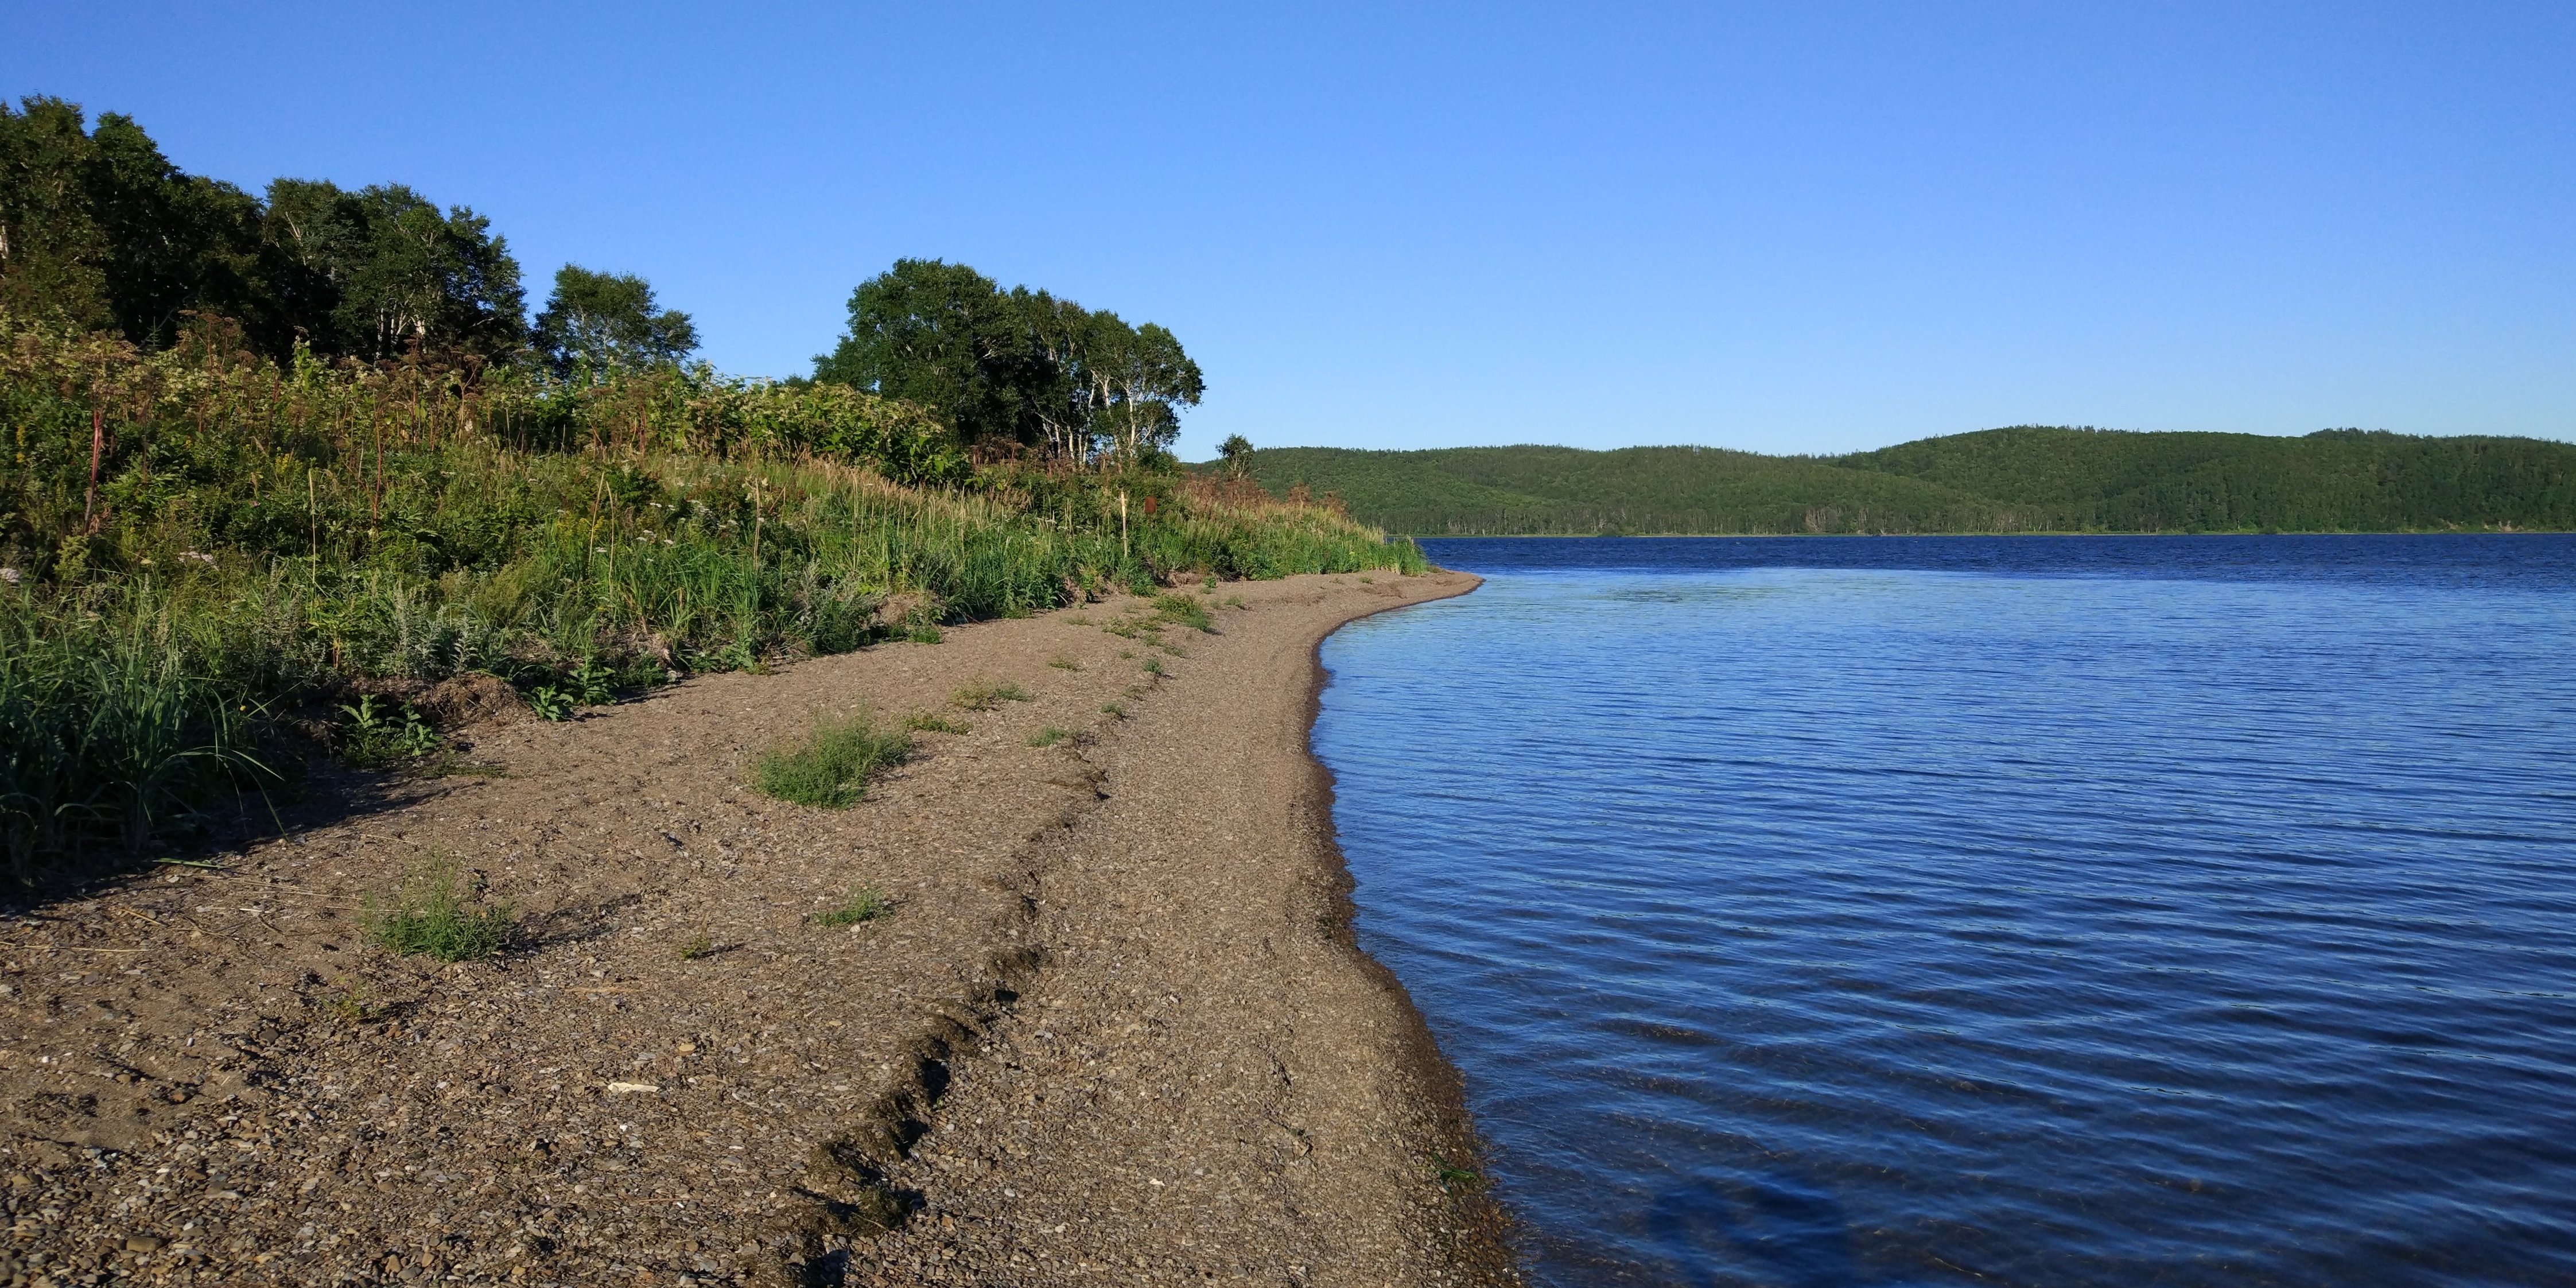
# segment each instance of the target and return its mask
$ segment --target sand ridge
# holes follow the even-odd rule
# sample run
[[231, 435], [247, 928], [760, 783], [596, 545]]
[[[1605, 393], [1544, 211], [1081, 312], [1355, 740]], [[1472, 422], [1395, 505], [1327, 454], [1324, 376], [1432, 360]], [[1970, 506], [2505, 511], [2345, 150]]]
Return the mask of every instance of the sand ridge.
[[[1306, 753], [1321, 638], [1353, 616], [1473, 589], [1473, 577], [1374, 573], [1195, 589], [1216, 630], [1204, 634], [1133, 598], [950, 630], [944, 643], [888, 645], [757, 674], [709, 676], [567, 723], [481, 729], [470, 754], [509, 776], [398, 782], [361, 808], [221, 857], [223, 869], [176, 868], [27, 909], [0, 925], [0, 1167], [13, 1271], [79, 1281], [633, 1283], [1473, 1283], [1511, 1280], [1498, 1213], [1445, 1167], [1472, 1167], [1475, 1147], [1448, 1070], [1399, 985], [1353, 945], [1325, 775]], [[847, 812], [803, 810], [747, 789], [749, 757], [824, 713], [862, 709], [956, 720]], [[387, 955], [357, 933], [358, 906], [434, 856], [518, 907], [525, 942], [502, 957], [450, 967]], [[812, 920], [862, 884], [892, 897], [894, 915], [835, 930]], [[1029, 697], [961, 711], [958, 689], [1012, 685]]]

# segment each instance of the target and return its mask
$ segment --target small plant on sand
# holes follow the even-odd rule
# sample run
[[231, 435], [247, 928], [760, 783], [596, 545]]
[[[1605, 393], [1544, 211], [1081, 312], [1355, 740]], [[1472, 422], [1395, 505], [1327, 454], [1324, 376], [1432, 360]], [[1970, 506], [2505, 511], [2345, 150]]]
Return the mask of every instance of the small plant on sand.
[[711, 935], [701, 930], [681, 943], [676, 951], [681, 960], [698, 960], [708, 956], [715, 950]]
[[1146, 674], [1158, 676], [1166, 674], [1160, 659], [1150, 657], [1145, 659], [1142, 665], [1142, 669]]
[[961, 708], [974, 711], [985, 711], [993, 709], [1003, 701], [1032, 701], [1031, 694], [1015, 683], [982, 682], [958, 688], [952, 695], [952, 701]]
[[1071, 731], [1057, 726], [1048, 726], [1032, 734], [1028, 740], [1030, 746], [1041, 748], [1054, 746], [1072, 736]]
[[543, 685], [529, 692], [527, 698], [531, 710], [541, 719], [549, 721], [566, 721], [572, 718], [575, 705], [572, 694], [552, 685]]
[[1080, 672], [1083, 668], [1080, 663], [1068, 657], [1059, 656], [1049, 661], [1048, 666], [1072, 672]]
[[820, 719], [803, 742], [772, 747], [755, 762], [754, 784], [766, 794], [792, 803], [827, 809], [843, 809], [862, 799], [869, 777], [906, 759], [912, 750], [911, 739], [903, 730], [879, 728], [863, 715]]
[[590, 706], [606, 705], [614, 700], [613, 674], [591, 657], [584, 657], [568, 679], [567, 689], [581, 705]]
[[1126, 718], [1127, 712], [1123, 705], [1113, 702], [1104, 704], [1100, 708], [1100, 712], [1122, 720]]
[[1213, 593], [1218, 587], [1218, 579], [1212, 574], [1205, 578], [1201, 588], [1204, 593]]
[[1204, 632], [1213, 632], [1214, 624], [1203, 601], [1185, 594], [1165, 594], [1154, 599], [1154, 607], [1158, 615], [1170, 621]]
[[1456, 1193], [1462, 1190], [1472, 1191], [1482, 1186], [1482, 1177], [1477, 1171], [1451, 1163], [1440, 1155], [1434, 1153], [1431, 1157], [1437, 1181], [1445, 1192]]
[[936, 625], [921, 624], [911, 627], [906, 633], [905, 638], [911, 642], [919, 644], [937, 644], [942, 642], [942, 633]]
[[335, 982], [341, 985], [341, 991], [326, 1004], [331, 1014], [346, 1024], [354, 1025], [373, 1022], [382, 1013], [382, 1008], [371, 1001], [371, 989], [365, 980], [343, 977]]
[[875, 920], [891, 915], [894, 907], [887, 898], [873, 887], [862, 885], [853, 887], [841, 906], [813, 915], [814, 923], [826, 927], [844, 927]]
[[447, 963], [481, 959], [506, 948], [515, 927], [508, 903], [477, 906], [480, 881], [464, 882], [454, 861], [436, 855], [430, 860], [409, 870], [400, 886], [381, 907], [371, 896], [362, 910], [362, 924], [375, 943], [404, 956], [425, 954]]
[[907, 731], [955, 734], [969, 733], [969, 726], [959, 721], [955, 721], [931, 712], [916, 712], [905, 719], [903, 726]]
[[1241, 594], [1228, 595], [1222, 603], [1223, 607], [1238, 609], [1243, 609], [1249, 607]]

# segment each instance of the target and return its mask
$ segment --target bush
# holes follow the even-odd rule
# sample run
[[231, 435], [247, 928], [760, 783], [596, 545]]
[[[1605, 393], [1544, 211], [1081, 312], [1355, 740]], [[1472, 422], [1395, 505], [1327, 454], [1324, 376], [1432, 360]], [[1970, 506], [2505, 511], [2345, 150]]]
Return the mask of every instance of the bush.
[[912, 751], [910, 735], [899, 729], [880, 729], [863, 715], [839, 719], [819, 719], [810, 735], [800, 745], [775, 747], [761, 756], [755, 767], [756, 785], [766, 794], [793, 803], [825, 809], [844, 809], [862, 799], [870, 776], [904, 761]]

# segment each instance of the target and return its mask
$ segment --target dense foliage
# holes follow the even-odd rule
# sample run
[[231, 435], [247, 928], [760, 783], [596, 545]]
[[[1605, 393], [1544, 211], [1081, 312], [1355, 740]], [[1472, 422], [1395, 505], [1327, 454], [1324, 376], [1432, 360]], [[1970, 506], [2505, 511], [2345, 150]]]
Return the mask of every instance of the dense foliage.
[[0, 102], [0, 304], [21, 318], [118, 333], [140, 347], [172, 344], [190, 312], [235, 319], [257, 351], [284, 362], [300, 341], [322, 357], [389, 358], [411, 349], [484, 361], [514, 355], [525, 343], [525, 311], [518, 266], [485, 218], [462, 206], [443, 209], [406, 186], [381, 184], [350, 192], [324, 181], [277, 179], [262, 196], [176, 169], [134, 120], [108, 112], [89, 130], [78, 106], [37, 96], [15, 110]]
[[329, 365], [301, 350], [283, 366], [250, 350], [235, 327], [200, 321], [161, 351], [0, 312], [0, 429], [10, 449], [0, 502], [0, 843], [22, 877], [52, 855], [146, 845], [280, 780], [285, 724], [322, 720], [363, 691], [399, 701], [444, 678], [478, 672], [506, 680], [553, 711], [687, 673], [847, 649], [943, 621], [1024, 613], [1117, 588], [1148, 589], [1177, 573], [1233, 576], [1420, 566], [1420, 555], [1323, 507], [1274, 503], [1253, 487], [1160, 470], [968, 464], [945, 421], [917, 406], [839, 385], [782, 386], [665, 365], [558, 383], [537, 370], [441, 367], [419, 360]]
[[1782, 457], [1694, 447], [1636, 448], [1602, 452], [1539, 446], [1376, 452], [1335, 449], [1271, 449], [1230, 453], [1227, 464], [1279, 490], [1300, 486], [1336, 495], [1363, 522], [1414, 534], [2108, 532], [2563, 530], [2576, 528], [2576, 445], [2506, 437], [2423, 437], [2335, 429], [2297, 438], [2208, 433], [2139, 433], [2048, 427], [2019, 427], [1940, 437], [1839, 457]]
[[954, 419], [962, 442], [984, 448], [1032, 449], [1049, 459], [1076, 464], [1141, 464], [1165, 455], [1179, 428], [1178, 414], [1204, 396], [1204, 376], [1169, 330], [1149, 322], [1133, 327], [1115, 315], [1020, 286], [1007, 292], [968, 266], [902, 259], [891, 270], [857, 287], [849, 303], [850, 327], [833, 353], [817, 358], [815, 380], [842, 383], [935, 408]]

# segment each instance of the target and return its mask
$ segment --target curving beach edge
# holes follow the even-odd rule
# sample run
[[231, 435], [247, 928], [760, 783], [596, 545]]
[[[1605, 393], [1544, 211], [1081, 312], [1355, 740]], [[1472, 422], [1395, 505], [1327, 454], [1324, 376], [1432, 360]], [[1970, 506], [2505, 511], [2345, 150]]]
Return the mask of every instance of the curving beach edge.
[[[1330, 776], [1309, 752], [1324, 637], [1359, 616], [1472, 591], [1474, 576], [1376, 572], [1193, 589], [1211, 631], [1151, 599], [1114, 600], [753, 674], [708, 676], [574, 722], [484, 726], [470, 755], [487, 773], [384, 784], [364, 809], [288, 820], [292, 834], [11, 914], [0, 930], [0, 1162], [21, 1255], [66, 1282], [148, 1273], [174, 1282], [973, 1283], [1499, 1284], [1517, 1282], [1503, 1215], [1480, 1191], [1478, 1148], [1450, 1068], [1400, 984], [1354, 942], [1350, 880], [1333, 837]], [[914, 755], [843, 812], [788, 806], [747, 787], [751, 760], [823, 715], [862, 710], [923, 725]], [[364, 934], [361, 907], [438, 868], [516, 919], [510, 951], [453, 965], [387, 953]], [[892, 911], [828, 925], [864, 891]]]

